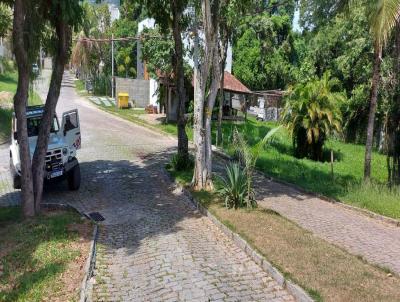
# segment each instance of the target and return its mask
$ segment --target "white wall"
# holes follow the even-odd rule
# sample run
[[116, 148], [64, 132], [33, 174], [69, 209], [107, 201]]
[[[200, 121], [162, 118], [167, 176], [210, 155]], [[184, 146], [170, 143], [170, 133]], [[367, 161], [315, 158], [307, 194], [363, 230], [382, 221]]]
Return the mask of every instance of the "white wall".
[[158, 108], [158, 102], [157, 104], [158, 96], [158, 91], [157, 93], [158, 86], [158, 82], [156, 80], [152, 79], [150, 79], [150, 105], [157, 106]]
[[147, 28], [151, 29], [155, 27], [155, 20], [152, 18], [148, 18], [146, 19], [145, 19], [138, 24], [138, 34], [139, 34], [146, 28]]

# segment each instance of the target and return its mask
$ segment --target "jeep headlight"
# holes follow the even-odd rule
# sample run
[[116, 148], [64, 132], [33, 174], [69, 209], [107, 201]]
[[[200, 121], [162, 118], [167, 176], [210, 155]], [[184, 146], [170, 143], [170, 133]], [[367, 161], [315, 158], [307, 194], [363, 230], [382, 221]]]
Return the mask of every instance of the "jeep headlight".
[[67, 148], [63, 148], [62, 151], [63, 155], [66, 156], [68, 155], [68, 149]]
[[21, 167], [20, 163], [17, 163], [15, 166], [16, 171], [19, 173], [21, 172]]

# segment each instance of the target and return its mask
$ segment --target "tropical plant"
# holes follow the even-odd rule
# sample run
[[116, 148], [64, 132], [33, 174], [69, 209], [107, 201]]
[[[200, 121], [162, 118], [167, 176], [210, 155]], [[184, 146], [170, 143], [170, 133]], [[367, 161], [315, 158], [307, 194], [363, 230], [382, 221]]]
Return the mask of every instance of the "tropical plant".
[[225, 202], [225, 206], [228, 208], [233, 208], [237, 209], [246, 205], [247, 196], [253, 193], [248, 191], [248, 184], [246, 172], [241, 168], [240, 164], [235, 162], [236, 163], [231, 163], [226, 166], [226, 178], [220, 177], [222, 183], [222, 187], [217, 191], [224, 198]]
[[311, 81], [306, 84], [299, 84], [290, 92], [282, 116], [282, 121], [289, 131], [292, 136], [295, 152], [297, 157], [308, 157], [314, 160], [322, 161], [323, 147], [326, 140], [331, 133], [339, 133], [341, 129], [342, 118], [339, 105], [344, 99], [343, 93], [333, 92], [333, 90], [339, 83], [337, 79], [332, 79], [329, 72], [326, 72], [321, 79]]
[[193, 169], [194, 165], [194, 161], [193, 156], [185, 157], [187, 156], [181, 156], [181, 154], [178, 153], [174, 154], [171, 160], [170, 164], [174, 171], [187, 171]]
[[270, 131], [265, 135], [263, 139], [253, 146], [250, 146], [241, 133], [235, 128], [233, 135], [233, 143], [236, 149], [236, 154], [238, 158], [239, 162], [243, 167], [246, 177], [246, 202], [247, 207], [252, 207], [256, 206], [256, 203], [253, 192], [252, 187], [254, 170], [258, 159], [265, 146], [272, 138], [281, 127], [276, 127]]

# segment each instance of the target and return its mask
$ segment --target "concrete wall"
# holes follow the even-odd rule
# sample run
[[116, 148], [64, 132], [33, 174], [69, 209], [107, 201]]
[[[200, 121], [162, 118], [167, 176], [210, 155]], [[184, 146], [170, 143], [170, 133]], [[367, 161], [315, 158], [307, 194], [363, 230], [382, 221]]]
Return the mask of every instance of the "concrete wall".
[[150, 104], [151, 97], [150, 94], [150, 81], [146, 80], [121, 78], [117, 77], [115, 78], [116, 84], [116, 97], [118, 97], [118, 94], [122, 92], [129, 94], [129, 100], [133, 102], [136, 107], [140, 108], [144, 108]]

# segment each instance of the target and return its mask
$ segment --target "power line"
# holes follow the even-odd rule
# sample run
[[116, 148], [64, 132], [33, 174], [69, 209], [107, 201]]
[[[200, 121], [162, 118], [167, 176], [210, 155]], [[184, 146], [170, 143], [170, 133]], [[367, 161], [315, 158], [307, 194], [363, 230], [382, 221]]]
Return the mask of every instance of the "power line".
[[108, 43], [120, 41], [124, 42], [125, 41], [136, 41], [140, 40], [141, 41], [147, 38], [167, 39], [168, 37], [157, 35], [152, 35], [154, 36], [148, 35], [142, 35], [138, 36], [125, 37], [115, 38], [92, 38], [88, 37], [78, 38], [73, 39], [74, 41], [86, 43], [84, 42], [97, 42], [101, 43], [108, 42]]

